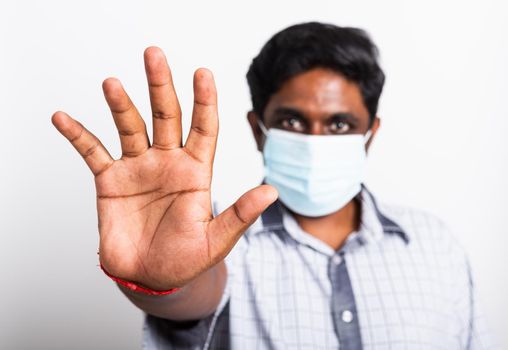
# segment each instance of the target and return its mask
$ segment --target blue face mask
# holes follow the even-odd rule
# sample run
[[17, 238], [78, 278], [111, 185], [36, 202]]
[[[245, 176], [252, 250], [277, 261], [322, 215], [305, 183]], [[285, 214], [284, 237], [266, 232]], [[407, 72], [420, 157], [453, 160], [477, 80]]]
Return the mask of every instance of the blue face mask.
[[365, 178], [366, 166], [366, 155], [365, 144], [370, 136], [370, 129], [367, 135], [356, 134], [346, 135], [307, 135], [273, 128], [267, 129], [258, 119], [259, 124], [266, 137], [263, 149], [265, 182], [273, 186], [278, 190], [280, 200], [290, 209], [296, 213], [310, 217], [316, 217], [330, 214], [344, 207], [361, 189], [361, 185]]

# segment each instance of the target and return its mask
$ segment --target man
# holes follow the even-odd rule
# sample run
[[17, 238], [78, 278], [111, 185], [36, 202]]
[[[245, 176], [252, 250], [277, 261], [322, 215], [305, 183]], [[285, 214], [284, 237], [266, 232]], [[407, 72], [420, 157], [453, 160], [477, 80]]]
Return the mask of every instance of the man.
[[377, 60], [377, 49], [363, 30], [313, 22], [288, 27], [271, 38], [253, 61], [247, 75], [254, 107], [247, 116], [259, 150], [264, 153], [265, 183], [247, 192], [223, 212], [211, 203], [210, 187], [218, 127], [216, 90], [211, 72], [199, 68], [194, 75], [194, 103], [191, 128], [186, 143], [182, 145], [181, 112], [165, 57], [159, 48], [149, 47], [144, 54], [153, 118], [153, 136], [151, 145], [143, 120], [117, 79], [105, 79], [103, 89], [120, 136], [123, 157], [114, 161], [98, 139], [63, 111], [54, 114], [52, 120], [57, 129], [74, 145], [95, 175], [100, 237], [99, 257], [103, 271], [115, 280], [128, 298], [145, 313], [144, 347], [148, 349], [358, 349], [411, 348], [484, 349], [493, 347], [480, 312], [466, 254], [439, 220], [423, 212], [380, 204], [363, 184], [366, 153], [380, 125], [376, 110], [385, 79]]

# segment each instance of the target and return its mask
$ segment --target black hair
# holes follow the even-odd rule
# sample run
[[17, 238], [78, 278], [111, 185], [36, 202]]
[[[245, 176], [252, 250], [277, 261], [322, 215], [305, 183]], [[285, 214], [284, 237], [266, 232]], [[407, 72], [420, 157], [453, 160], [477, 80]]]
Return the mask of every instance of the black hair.
[[366, 107], [369, 113], [370, 127], [377, 111], [379, 98], [383, 88], [385, 76], [378, 62], [379, 53], [377, 48], [365, 31], [358, 28], [337, 26], [332, 24], [316, 22], [307, 22], [290, 26], [275, 34], [263, 47], [258, 55], [253, 59], [246, 76], [249, 85], [253, 107], [253, 111], [263, 118], [263, 113], [272, 94], [276, 93], [284, 82], [296, 75], [317, 67], [332, 69], [358, 84]]

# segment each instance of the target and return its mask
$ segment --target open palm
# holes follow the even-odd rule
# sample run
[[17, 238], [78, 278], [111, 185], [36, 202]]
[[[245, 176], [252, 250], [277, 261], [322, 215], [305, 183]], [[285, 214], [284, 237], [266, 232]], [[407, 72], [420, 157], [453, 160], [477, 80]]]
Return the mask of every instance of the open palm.
[[114, 160], [98, 139], [78, 122], [63, 112], [56, 112], [52, 118], [53, 124], [73, 145], [85, 160], [95, 177], [100, 239], [100, 261], [107, 271], [115, 276], [141, 284], [157, 290], [163, 290], [184, 285], [201, 273], [214, 265], [227, 255], [241, 235], [276, 197], [277, 193], [273, 187], [266, 185], [259, 186], [244, 194], [230, 207], [215, 218], [212, 214], [210, 189], [218, 129], [217, 94], [211, 72], [202, 68], [195, 71], [194, 78], [194, 102], [191, 127], [186, 143], [182, 146], [181, 111], [165, 56], [161, 50], [154, 46], [145, 50], [144, 57], [152, 110], [153, 130], [152, 145], [149, 140], [144, 121], [117, 79], [109, 78], [104, 81], [103, 90], [119, 133], [122, 149], [122, 158]]

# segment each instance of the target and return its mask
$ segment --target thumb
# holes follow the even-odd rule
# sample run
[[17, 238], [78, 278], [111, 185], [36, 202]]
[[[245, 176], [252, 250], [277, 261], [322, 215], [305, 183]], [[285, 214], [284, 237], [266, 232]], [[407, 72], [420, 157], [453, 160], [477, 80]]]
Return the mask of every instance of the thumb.
[[208, 228], [208, 237], [212, 261], [220, 261], [226, 256], [240, 237], [250, 225], [252, 225], [265, 209], [277, 199], [278, 193], [274, 187], [269, 185], [260, 185], [244, 194], [232, 205], [211, 221]]

